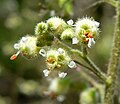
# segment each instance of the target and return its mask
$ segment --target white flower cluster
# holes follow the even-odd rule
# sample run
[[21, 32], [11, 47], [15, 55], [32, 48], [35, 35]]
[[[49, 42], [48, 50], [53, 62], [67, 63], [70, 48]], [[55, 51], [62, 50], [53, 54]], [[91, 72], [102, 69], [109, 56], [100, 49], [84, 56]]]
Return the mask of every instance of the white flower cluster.
[[[38, 52], [44, 57], [46, 57], [46, 64], [48, 69], [43, 70], [44, 75], [47, 77], [50, 73], [52, 70], [57, 69], [57, 70], [60, 69], [61, 71], [61, 69], [66, 67], [66, 66], [70, 68], [76, 68], [76, 66], [75, 62], [71, 60], [71, 59], [65, 51], [66, 50], [64, 50], [61, 48], [57, 49], [59, 50], [50, 50], [46, 52], [44, 49], [42, 49]], [[60, 78], [64, 78], [67, 74], [68, 73], [63, 72], [59, 72], [58, 75]]]
[[31, 58], [37, 56], [39, 52], [39, 54], [46, 58], [46, 61], [47, 69], [43, 70], [43, 72], [46, 77], [50, 74], [52, 70], [56, 69], [59, 70], [58, 75], [60, 78], [64, 78], [67, 74], [67, 73], [61, 71], [64, 69], [68, 68], [68, 67], [72, 69], [72, 68], [76, 68], [76, 63], [72, 60], [64, 49], [60, 48], [58, 50], [54, 49], [50, 49], [49, 51], [45, 51], [43, 48], [46, 46], [51, 46], [56, 38], [60, 38], [61, 40], [70, 41], [72, 40], [72, 44], [77, 44], [81, 43], [87, 45], [90, 49], [93, 43], [94, 45], [99, 33], [99, 23], [93, 19], [91, 18], [85, 18], [79, 19], [75, 24], [72, 19], [66, 22], [62, 19], [58, 17], [52, 17], [45, 22], [41, 22], [36, 25], [35, 30], [35, 36], [28, 36], [28, 35], [21, 38], [21, 39], [18, 43], [14, 44], [14, 48], [19, 51], [15, 54], [9, 59], [14, 60], [15, 60], [20, 53], [24, 56], [28, 58]]

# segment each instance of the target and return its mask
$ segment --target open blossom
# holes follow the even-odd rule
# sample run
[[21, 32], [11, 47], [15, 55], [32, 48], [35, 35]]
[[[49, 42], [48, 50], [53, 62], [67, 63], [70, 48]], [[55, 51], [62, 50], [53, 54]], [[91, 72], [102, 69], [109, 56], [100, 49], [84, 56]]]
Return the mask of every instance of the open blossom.
[[[99, 27], [99, 23], [91, 18], [89, 18], [85, 17], [87, 18], [80, 19], [77, 21], [75, 25], [76, 25], [75, 32], [75, 36], [79, 41], [81, 43], [87, 44], [87, 45], [89, 48], [93, 45], [91, 44], [95, 44], [95, 41], [98, 36], [99, 32], [99, 28], [97, 27]], [[78, 44], [77, 43], [77, 42], [74, 41], [74, 43]]]
[[39, 49], [36, 45], [36, 39], [38, 38], [31, 36], [24, 36], [24, 38], [23, 36], [19, 42], [14, 44], [14, 48], [19, 51], [11, 57], [11, 60], [13, 60], [17, 58], [17, 57], [20, 53], [24, 56], [28, 58], [31, 58], [37, 56], [37, 55], [39, 51]]
[[76, 68], [76, 66], [75, 62], [71, 60], [71, 59], [65, 50], [61, 48], [56, 49], [58, 50], [54, 49], [52, 49], [48, 51], [47, 52], [43, 49], [40, 50], [39, 53], [40, 54], [44, 57], [46, 57], [46, 60], [47, 70], [44, 70], [43, 72], [46, 77], [49, 75], [52, 70], [58, 70], [58, 76], [61, 78], [63, 78], [68, 74], [64, 72], [60, 72], [64, 70], [64, 69], [71, 68]]
[[47, 52], [46, 61], [46, 62], [48, 69], [52, 70], [56, 68], [59, 69], [60, 68], [64, 68], [62, 67], [67, 66], [69, 61], [71, 61], [71, 59], [65, 51], [66, 50], [64, 50], [61, 48], [57, 49], [59, 50], [51, 50]]

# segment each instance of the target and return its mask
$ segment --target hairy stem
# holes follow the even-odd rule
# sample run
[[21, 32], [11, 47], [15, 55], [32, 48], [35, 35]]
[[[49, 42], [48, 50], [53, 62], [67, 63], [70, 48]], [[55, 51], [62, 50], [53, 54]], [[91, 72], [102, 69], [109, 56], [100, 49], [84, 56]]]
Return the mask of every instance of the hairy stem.
[[81, 66], [93, 72], [94, 70], [91, 68], [75, 60], [73, 61], [75, 62]]
[[117, 3], [117, 1], [113, 0], [103, 0], [103, 2], [105, 2], [113, 6], [114, 7], [116, 7]]
[[120, 55], [120, 0], [118, 0], [117, 4], [116, 13], [117, 13], [116, 20], [114, 35], [113, 40], [113, 45], [110, 59], [108, 67], [108, 73], [107, 71], [108, 77], [108, 79], [106, 85], [106, 87], [105, 100], [104, 104], [113, 104], [113, 98], [115, 87], [116, 73], [118, 69], [118, 63]]
[[105, 82], [106, 80], [107, 79], [105, 74], [92, 62], [94, 61], [91, 61], [89, 57], [85, 56], [87, 57], [84, 57], [84, 60], [94, 69], [94, 73], [101, 79]]

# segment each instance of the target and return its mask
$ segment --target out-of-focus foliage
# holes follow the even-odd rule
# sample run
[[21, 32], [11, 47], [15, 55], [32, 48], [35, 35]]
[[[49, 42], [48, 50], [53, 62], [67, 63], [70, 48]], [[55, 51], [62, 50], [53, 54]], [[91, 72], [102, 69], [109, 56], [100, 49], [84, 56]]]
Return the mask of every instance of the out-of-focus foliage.
[[[45, 68], [45, 64], [42, 62], [43, 58], [40, 56], [34, 59], [30, 60], [23, 58], [25, 57], [20, 57], [16, 60], [14, 62], [9, 60], [10, 56], [16, 51], [13, 48], [13, 44], [19, 40], [21, 36], [28, 34], [34, 35], [34, 28], [36, 24], [42, 20], [45, 20], [52, 16], [59, 16], [67, 21], [67, 20], [71, 19], [76, 20], [77, 18], [87, 16], [85, 15], [91, 16], [101, 23], [101, 31], [100, 36], [95, 46], [90, 49], [89, 54], [90, 56], [101, 69], [105, 72], [109, 58], [112, 41], [112, 35], [114, 24], [114, 16], [115, 18], [114, 8], [106, 4], [100, 4], [93, 6], [91, 5], [99, 0], [0, 0], [0, 104], [60, 104], [53, 95], [48, 95], [48, 97], [44, 97], [44, 91], [48, 91], [48, 87], [51, 82], [50, 79], [46, 80], [43, 76], [42, 70]], [[70, 80], [69, 86], [67, 90], [69, 90], [65, 94], [65, 99], [62, 104], [79, 104], [79, 95], [91, 90], [94, 86], [90, 81], [86, 79], [82, 73], [79, 73], [73, 70], [70, 70], [69, 80]], [[80, 66], [80, 70], [84, 70], [87, 74], [97, 81], [97, 78], [87, 71]], [[94, 96], [96, 97], [93, 93], [90, 98], [92, 102]], [[53, 100], [50, 99], [52, 96]]]

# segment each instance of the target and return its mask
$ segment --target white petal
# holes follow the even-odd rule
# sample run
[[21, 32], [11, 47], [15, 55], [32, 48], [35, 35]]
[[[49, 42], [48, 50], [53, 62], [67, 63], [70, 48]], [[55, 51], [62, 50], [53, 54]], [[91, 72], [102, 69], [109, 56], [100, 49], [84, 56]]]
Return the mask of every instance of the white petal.
[[46, 69], [44, 71], [43, 69], [44, 76], [47, 77], [50, 73], [50, 71]]
[[43, 56], [44, 57], [46, 57], [46, 51], [43, 49], [42, 48], [39, 52], [39, 54]]
[[98, 26], [99, 28], [100, 23], [96, 21], [94, 21], [94, 22], [97, 28]]
[[89, 38], [88, 47], [91, 48], [92, 44], [95, 44], [94, 38]]
[[22, 37], [21, 41], [24, 42], [26, 42], [28, 40], [27, 37]]
[[67, 21], [67, 24], [71, 26], [72, 26], [74, 22], [73, 21], [72, 19], [71, 19]]
[[65, 54], [65, 51], [61, 48], [59, 48], [58, 51], [60, 54]]
[[72, 44], [78, 44], [79, 40], [75, 37], [73, 38], [72, 39]]
[[58, 73], [58, 76], [61, 78], [66, 78], [64, 77], [68, 74], [67, 73], [61, 72], [62, 73]]
[[91, 44], [92, 42], [91, 38], [89, 38], [88, 45], [89, 48], [91, 48]]
[[95, 44], [95, 41], [93, 37], [92, 39], [92, 43]]
[[17, 42], [15, 45], [14, 43], [14, 48], [17, 49], [21, 48], [20, 47], [20, 46]]
[[16, 54], [17, 57], [20, 53], [20, 52], [19, 50]]
[[68, 65], [70, 69], [71, 68], [76, 68], [77, 67], [75, 62], [74, 61], [70, 61]]
[[65, 100], [65, 96], [61, 95], [60, 95], [58, 96], [57, 97], [57, 101], [62, 102]]

